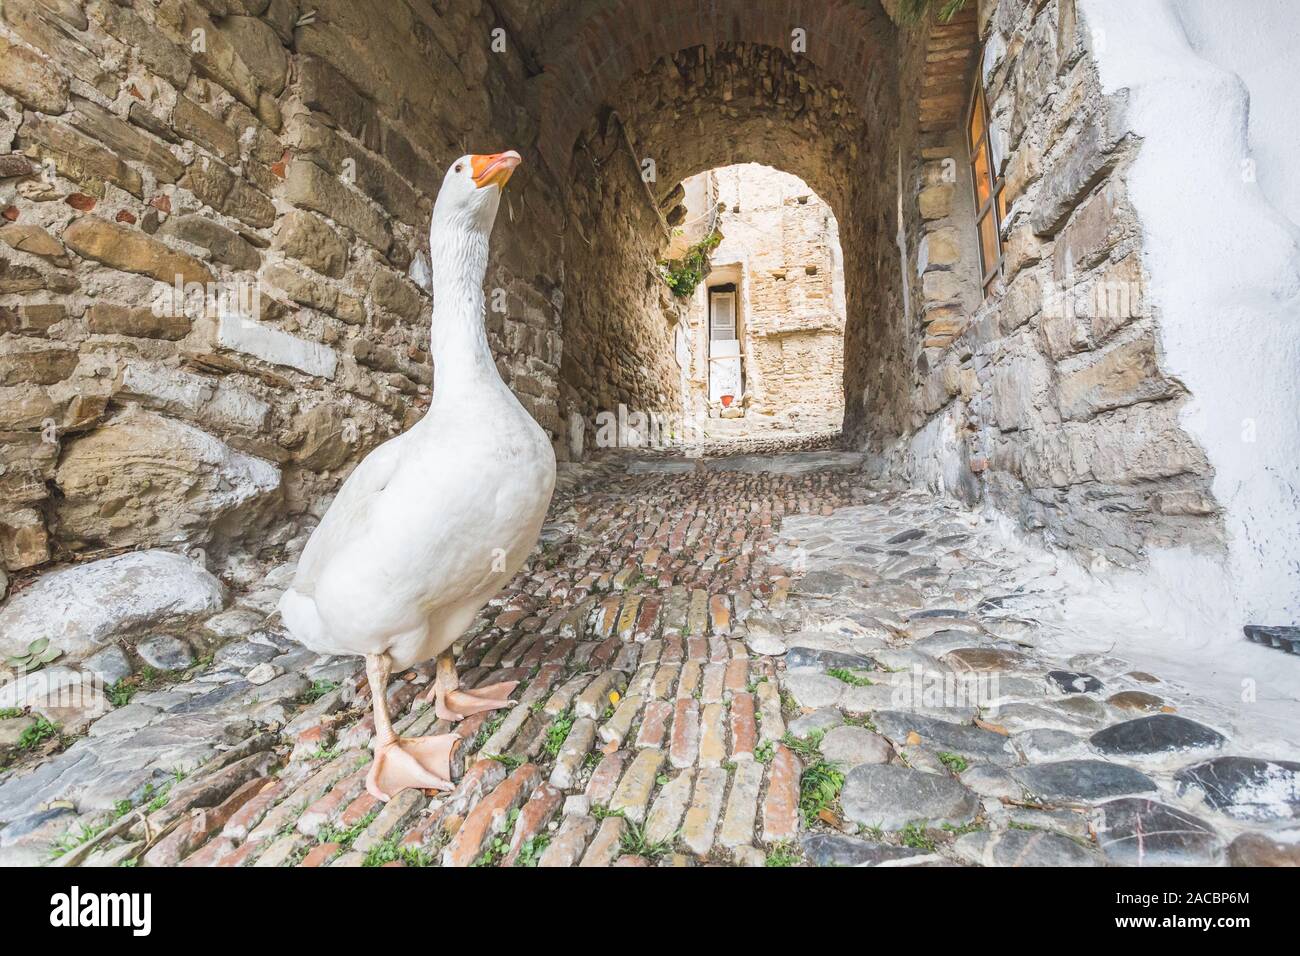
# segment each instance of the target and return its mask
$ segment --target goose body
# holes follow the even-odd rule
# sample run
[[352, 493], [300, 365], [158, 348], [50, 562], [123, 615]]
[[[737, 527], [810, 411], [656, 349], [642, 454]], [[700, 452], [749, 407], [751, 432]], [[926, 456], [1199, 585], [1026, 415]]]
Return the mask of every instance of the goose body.
[[524, 563], [539, 534], [554, 486], [556, 461], [548, 438], [499, 377], [493, 365], [485, 374], [454, 389], [438, 387], [428, 412], [412, 429], [375, 449], [348, 478], [304, 550], [293, 583], [280, 602], [283, 619], [293, 635], [311, 649], [327, 654], [387, 654], [398, 670], [439, 656], [461, 635], [477, 613]]
[[449, 168], [434, 206], [430, 235], [434, 304], [429, 337], [435, 385], [429, 410], [414, 427], [371, 452], [348, 477], [304, 549], [292, 583], [279, 602], [282, 618], [292, 637], [319, 653], [364, 655], [375, 718], [375, 756], [366, 789], [383, 800], [406, 787], [449, 789], [453, 783], [458, 734], [402, 739], [393, 732], [384, 691], [391, 670], [438, 658], [432, 698], [439, 717], [451, 720], [510, 705], [516, 681], [460, 690], [450, 649], [485, 604], [523, 564], [537, 540], [554, 487], [556, 459], [548, 438], [500, 377], [485, 334], [483, 284], [488, 258], [488, 241], [503, 187], [521, 158], [512, 152], [462, 157]]

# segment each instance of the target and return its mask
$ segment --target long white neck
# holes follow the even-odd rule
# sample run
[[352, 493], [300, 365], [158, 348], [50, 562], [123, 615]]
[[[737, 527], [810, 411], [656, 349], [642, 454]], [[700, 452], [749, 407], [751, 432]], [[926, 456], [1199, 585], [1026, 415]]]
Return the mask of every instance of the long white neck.
[[435, 222], [431, 232], [430, 255], [434, 294], [430, 347], [434, 370], [435, 393], [466, 384], [499, 377], [488, 343], [484, 326], [485, 305], [483, 287], [488, 258], [488, 236], [482, 231]]

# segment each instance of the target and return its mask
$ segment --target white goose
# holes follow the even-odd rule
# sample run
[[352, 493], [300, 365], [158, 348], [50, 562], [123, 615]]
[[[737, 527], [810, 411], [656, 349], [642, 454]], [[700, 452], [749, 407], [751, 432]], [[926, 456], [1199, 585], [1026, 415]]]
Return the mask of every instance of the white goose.
[[385, 694], [390, 671], [438, 657], [432, 697], [439, 717], [453, 720], [509, 705], [516, 681], [461, 691], [450, 649], [486, 602], [521, 566], [536, 542], [555, 483], [555, 458], [547, 436], [500, 378], [484, 332], [484, 284], [490, 235], [503, 187], [521, 160], [517, 152], [466, 156], [451, 164], [433, 208], [430, 243], [434, 288], [431, 341], [436, 383], [428, 413], [407, 432], [376, 448], [350, 475], [307, 544], [293, 582], [278, 604], [288, 631], [304, 645], [321, 653], [364, 655], [376, 726], [374, 758], [366, 789], [384, 801], [405, 787], [451, 789], [457, 734], [401, 739], [392, 730]]

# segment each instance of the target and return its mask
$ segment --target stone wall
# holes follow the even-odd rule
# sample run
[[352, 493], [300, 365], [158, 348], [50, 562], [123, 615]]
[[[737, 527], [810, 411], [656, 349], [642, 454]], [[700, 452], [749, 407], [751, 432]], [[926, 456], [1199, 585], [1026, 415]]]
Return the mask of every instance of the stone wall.
[[[222, 550], [233, 535], [272, 545], [294, 532], [284, 516], [319, 510], [356, 460], [420, 415], [429, 399], [427, 223], [443, 170], [457, 154], [519, 147], [527, 157], [503, 204], [489, 271], [489, 334], [506, 380], [551, 435], [559, 435], [558, 387], [564, 207], [559, 190], [529, 150], [536, 138], [535, 119], [526, 115], [528, 58], [512, 36], [493, 50], [494, 9], [475, 0], [447, 3], [262, 0], [164, 0], [151, 4], [10, 0], [0, 20], [0, 372], [0, 561], [11, 571], [74, 555], [157, 544]], [[192, 286], [183, 304], [171, 290], [178, 280]]]
[[[336, 0], [163, 0], [149, 4], [67, 0], [8, 0], [0, 15], [0, 560], [9, 571], [145, 545], [200, 548], [220, 562], [236, 538], [275, 549], [322, 507], [358, 459], [420, 415], [435, 384], [428, 356], [427, 216], [443, 170], [458, 154], [517, 147], [526, 159], [506, 193], [488, 274], [488, 333], [505, 380], [569, 456], [572, 419], [589, 429], [598, 410], [676, 411], [684, 392], [673, 332], [679, 308], [656, 273], [683, 178], [730, 163], [765, 162], [801, 177], [835, 212], [846, 262], [843, 379], [845, 441], [868, 450], [878, 472], [990, 502], [1069, 546], [1128, 564], [1162, 542], [1216, 543], [1221, 528], [1206, 455], [1181, 427], [1188, 390], [1167, 372], [1128, 177], [1141, 145], [1125, 125], [1123, 93], [1103, 95], [1076, 0], [973, 0], [950, 24], [900, 28], [889, 20], [893, 2], [772, 0], [555, 2], [444, 0], [362, 4]], [[969, 66], [982, 40], [984, 74], [1006, 182], [1005, 275], [986, 301], [979, 286], [963, 130]]]
[[1300, 143], [1300, 116], [1294, 108], [1294, 52], [1300, 42], [1300, 6], [1273, 0], [1247, 0], [1229, 5], [1197, 0], [1161, 0], [1139, 6], [1102, 0], [1082, 0], [1079, 7], [1091, 33], [1108, 38], [1105, 47], [1094, 45], [1103, 90], [1125, 98], [1124, 117], [1141, 144], [1125, 174], [1125, 197], [1142, 222], [1146, 295], [1158, 303], [1160, 365], [1194, 396], [1180, 410], [1180, 423], [1200, 444], [1214, 469], [1213, 488], [1230, 546], [1226, 570], [1180, 548], [1152, 555], [1153, 569], [1171, 583], [1174, 604], [1222, 624], [1218, 632], [1224, 642], [1238, 642], [1241, 622], [1300, 622], [1300, 415], [1300, 327], [1297, 293], [1300, 289], [1300, 180], [1294, 175]]
[[[1220, 530], [1205, 455], [1178, 423], [1187, 391], [1162, 370], [1157, 311], [1146, 292], [1141, 229], [1127, 196], [1126, 173], [1139, 144], [1125, 131], [1123, 99], [1102, 96], [1086, 33], [1072, 0], [999, 0], [970, 11], [969, 28], [983, 39], [982, 73], [1005, 184], [1003, 276], [985, 300], [976, 273], [974, 209], [962, 126], [916, 134], [904, 204], [917, 356], [914, 437], [885, 454], [895, 470], [927, 484], [989, 501], [1066, 546], [1129, 565], [1160, 544], [1215, 544]], [[924, 35], [913, 37], [913, 54], [925, 48]]]
[[[561, 370], [561, 400], [569, 426], [568, 455], [578, 457], [596, 446], [600, 412], [617, 412], [621, 404], [630, 412], [675, 417], [682, 409], [681, 371], [675, 358], [675, 328], [682, 310], [664, 282], [657, 262], [670, 234], [619, 116], [608, 109], [585, 132], [575, 152], [566, 231], [569, 241], [564, 280], [564, 359]], [[580, 427], [584, 437], [580, 443], [571, 438]]]
[[852, 441], [864, 443], [871, 434], [894, 440], [904, 432], [908, 418], [911, 374], [907, 364], [908, 342], [895, 242], [896, 86], [891, 61], [876, 58], [870, 65], [863, 95], [871, 98], [868, 111], [822, 71], [812, 57], [792, 56], [780, 48], [748, 43], [722, 43], [713, 48], [694, 46], [679, 51], [629, 78], [611, 98], [632, 139], [634, 155], [655, 161], [657, 200], [669, 202], [682, 180], [710, 169], [742, 162], [775, 166], [802, 179], [835, 212], [845, 264], [844, 370], [845, 431]]
[[[710, 257], [715, 272], [704, 282], [690, 314], [693, 344], [692, 384], [700, 399], [708, 399], [708, 286], [734, 280], [738, 288], [739, 323], [745, 366], [744, 414], [758, 425], [817, 430], [839, 427], [843, 418], [843, 373], [844, 281], [836, 218], [828, 205], [800, 178], [759, 164], [740, 164], [709, 171], [708, 201], [721, 207], [714, 218], [722, 239]], [[711, 214], [698, 203], [687, 207], [691, 220]]]

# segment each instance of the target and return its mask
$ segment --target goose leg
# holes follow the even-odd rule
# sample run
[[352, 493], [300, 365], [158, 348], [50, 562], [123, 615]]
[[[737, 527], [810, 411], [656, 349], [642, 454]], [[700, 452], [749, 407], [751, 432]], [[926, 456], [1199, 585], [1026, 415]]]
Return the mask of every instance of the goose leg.
[[478, 713], [513, 706], [516, 702], [508, 697], [518, 685], [517, 681], [503, 682], [476, 688], [472, 691], [461, 690], [452, 654], [449, 649], [438, 657], [432, 697], [437, 718], [457, 721]]
[[409, 738], [399, 737], [393, 730], [386, 700], [386, 690], [391, 664], [387, 654], [366, 655], [367, 677], [372, 698], [376, 731], [373, 762], [366, 779], [366, 789], [375, 798], [386, 801], [405, 788], [449, 790], [454, 789], [453, 779], [456, 775], [457, 747], [462, 738], [455, 734]]

